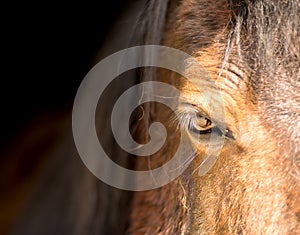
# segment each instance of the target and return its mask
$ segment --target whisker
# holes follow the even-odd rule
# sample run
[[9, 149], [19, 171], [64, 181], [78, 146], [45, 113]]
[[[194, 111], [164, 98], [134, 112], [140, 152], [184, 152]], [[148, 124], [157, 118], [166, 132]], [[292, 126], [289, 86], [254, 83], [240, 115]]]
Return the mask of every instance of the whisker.
[[191, 163], [197, 156], [198, 155], [196, 150], [192, 152], [183, 163], [183, 164], [172, 170], [169, 171], [172, 172], [177, 170], [181, 168], [183, 168]]
[[155, 97], [166, 99], [176, 99], [180, 96], [164, 96], [156, 95], [152, 95]]
[[153, 180], [155, 184], [159, 184], [158, 183], [154, 176], [152, 167], [151, 166], [151, 156], [147, 156], [147, 160], [148, 170], [150, 171], [151, 177]]

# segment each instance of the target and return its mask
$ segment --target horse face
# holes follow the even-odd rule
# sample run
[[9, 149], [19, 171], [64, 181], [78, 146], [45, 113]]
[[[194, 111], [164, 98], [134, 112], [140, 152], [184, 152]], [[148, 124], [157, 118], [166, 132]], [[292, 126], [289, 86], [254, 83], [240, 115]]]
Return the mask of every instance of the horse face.
[[[180, 112], [186, 113], [178, 122], [189, 123], [183, 129], [192, 141], [197, 153], [186, 175], [173, 184], [158, 192], [151, 192], [136, 195], [134, 204], [137, 208], [146, 201], [141, 197], [152, 198], [152, 205], [160, 203], [166, 212], [160, 214], [163, 222], [156, 222], [164, 235], [170, 232], [188, 232], [192, 234], [300, 234], [300, 155], [299, 151], [300, 103], [299, 95], [300, 85], [300, 25], [300, 5], [298, 1], [212, 1], [188, 0], [171, 5], [167, 18], [162, 44], [180, 49], [193, 55], [210, 75], [211, 82], [207, 82], [206, 76], [197, 75], [194, 80], [187, 81], [174, 74], [163, 71], [158, 71], [158, 79], [177, 85], [181, 91], [179, 106]], [[226, 139], [215, 163], [208, 173], [203, 176], [201, 170], [208, 146], [207, 142], [216, 129]], [[173, 193], [177, 195], [163, 199], [155, 198], [156, 194], [164, 195]], [[210, 114], [223, 110], [224, 115], [221, 119]], [[136, 218], [142, 214], [138, 208], [131, 218]], [[170, 147], [160, 154], [167, 155], [174, 150]], [[171, 220], [182, 222], [177, 227], [172, 225]], [[177, 209], [170, 209], [172, 204], [177, 204]], [[215, 97], [221, 97], [222, 102], [217, 102]], [[191, 109], [197, 115], [188, 115]], [[159, 213], [158, 209], [153, 209], [153, 214]], [[168, 213], [173, 215], [172, 219], [168, 218]], [[151, 218], [151, 212], [147, 215]]]

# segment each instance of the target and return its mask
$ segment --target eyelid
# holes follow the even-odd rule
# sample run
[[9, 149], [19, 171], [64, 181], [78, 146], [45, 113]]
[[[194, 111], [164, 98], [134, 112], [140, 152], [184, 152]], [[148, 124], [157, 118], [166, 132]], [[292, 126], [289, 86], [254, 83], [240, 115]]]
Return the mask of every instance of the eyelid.
[[206, 112], [197, 106], [196, 105], [184, 102], [179, 105], [184, 107], [182, 108], [191, 109], [189, 110], [193, 109], [193, 111], [197, 113], [197, 115], [201, 116], [202, 117], [206, 118], [212, 121], [213, 122], [214, 122], [209, 116]]
[[[210, 118], [198, 111], [200, 110], [195, 106], [185, 103], [178, 107], [177, 111], [176, 112], [179, 123], [179, 124], [180, 129], [189, 130], [190, 130], [192, 126], [190, 125], [192, 124], [199, 118], [205, 118], [211, 121]], [[213, 125], [214, 125], [213, 121], [212, 124]]]
[[200, 107], [194, 104], [186, 102], [182, 102], [181, 105], [185, 107], [183, 108], [190, 108], [192, 107], [195, 113], [196, 112], [200, 116], [208, 119], [217, 126], [221, 129], [225, 131], [227, 129], [225, 128], [221, 128], [227, 126], [226, 123], [222, 122], [219, 120], [217, 120], [212, 117], [209, 116], [207, 112]]

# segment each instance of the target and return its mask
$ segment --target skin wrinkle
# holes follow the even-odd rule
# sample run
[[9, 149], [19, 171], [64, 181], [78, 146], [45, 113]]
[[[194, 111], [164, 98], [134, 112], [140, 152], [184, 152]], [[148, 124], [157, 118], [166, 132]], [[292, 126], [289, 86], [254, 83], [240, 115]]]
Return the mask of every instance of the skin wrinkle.
[[[187, 207], [173, 202], [173, 208], [181, 208], [179, 215], [170, 207], [169, 200], [161, 199], [152, 200], [151, 203], [167, 207], [173, 217], [165, 217], [166, 210], [158, 213], [163, 222], [152, 224], [153, 228], [160, 227], [159, 234], [300, 234], [300, 181], [295, 175], [299, 174], [299, 166], [295, 163], [299, 156], [299, 76], [299, 34], [299, 27], [295, 29], [300, 15], [298, 1], [230, 1], [232, 9], [228, 8], [228, 1], [216, 1], [187, 0], [179, 3], [172, 11], [172, 15], [167, 22], [163, 44], [183, 50], [196, 56], [200, 63], [210, 74], [223, 98], [226, 122], [235, 135], [236, 141], [227, 140], [217, 161], [209, 173], [202, 177], [192, 173], [201, 163], [205, 150], [200, 143], [197, 155], [185, 176], [177, 180], [185, 187], [189, 186], [186, 195]], [[211, 93], [213, 89], [206, 87], [201, 91], [181, 78], [167, 72], [158, 73], [158, 80], [177, 85], [182, 90], [181, 97], [186, 102], [203, 107], [201, 100], [201, 92]], [[142, 227], [144, 222], [139, 222], [139, 217], [148, 205], [140, 206], [143, 201], [156, 192], [141, 193], [133, 199], [136, 203], [132, 218]], [[184, 218], [186, 232], [180, 228], [166, 227], [161, 223], [167, 224], [171, 221], [177, 222], [179, 217]], [[180, 187], [176, 188], [176, 183], [172, 183], [171, 188], [161, 190], [178, 194]], [[146, 214], [151, 222], [157, 214], [153, 213]], [[216, 103], [211, 103], [211, 110], [215, 107]], [[169, 154], [170, 149], [166, 149], [164, 154]], [[283, 111], [286, 115], [277, 115]]]

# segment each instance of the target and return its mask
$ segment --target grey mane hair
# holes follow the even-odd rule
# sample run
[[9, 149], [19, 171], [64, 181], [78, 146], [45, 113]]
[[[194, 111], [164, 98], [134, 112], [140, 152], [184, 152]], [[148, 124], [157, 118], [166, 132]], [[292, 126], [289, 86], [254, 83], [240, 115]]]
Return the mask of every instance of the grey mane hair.
[[[248, 80], [257, 101], [264, 110], [266, 122], [276, 127], [272, 132], [280, 138], [284, 135], [288, 137], [289, 141], [289, 155], [293, 157], [298, 169], [300, 169], [300, 137], [299, 131], [300, 127], [300, 98], [299, 94], [300, 88], [300, 1], [294, 0], [246, 0], [240, 1], [238, 13], [236, 13], [232, 29], [228, 37], [228, 44], [225, 52], [223, 66], [226, 70], [226, 65], [233, 61], [237, 62], [249, 75]], [[298, 178], [300, 178], [300, 170], [298, 170]]]

